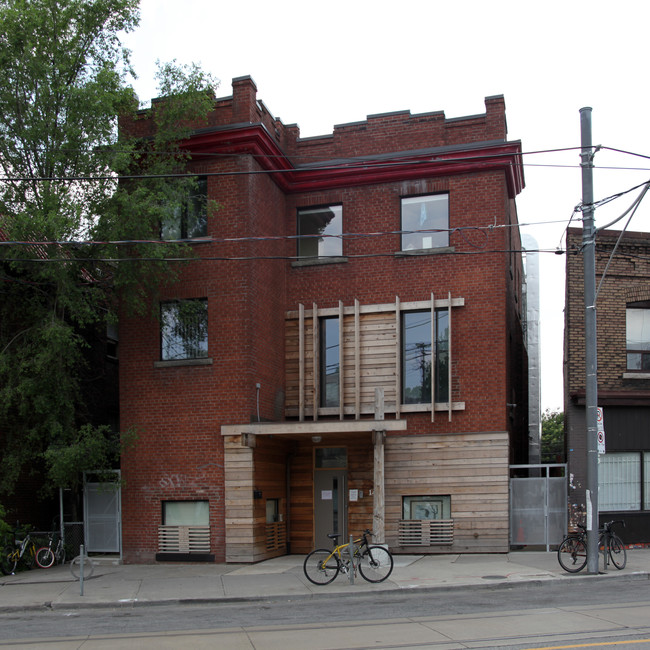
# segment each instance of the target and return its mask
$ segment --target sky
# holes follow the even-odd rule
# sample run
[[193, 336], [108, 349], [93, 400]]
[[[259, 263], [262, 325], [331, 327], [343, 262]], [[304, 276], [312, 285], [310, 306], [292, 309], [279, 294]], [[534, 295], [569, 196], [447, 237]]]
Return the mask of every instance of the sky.
[[[526, 187], [516, 200], [522, 234], [532, 235], [544, 252], [540, 254], [540, 336], [543, 409], [563, 410], [562, 364], [565, 257], [553, 251], [563, 250], [566, 225], [582, 228], [581, 216], [573, 210], [581, 202], [580, 140], [580, 108], [592, 107], [593, 145], [603, 145], [594, 158], [594, 197], [596, 201], [626, 191], [650, 179], [650, 133], [645, 117], [650, 103], [650, 85], [647, 79], [649, 1], [645, 0], [574, 0], [535, 2], [500, 0], [401, 0], [329, 0], [325, 3], [306, 0], [248, 0], [239, 3], [204, 0], [141, 0], [141, 25], [125, 38], [138, 79], [132, 83], [142, 103], [156, 96], [156, 62], [196, 63], [221, 81], [216, 97], [232, 95], [231, 79], [249, 74], [258, 86], [258, 97], [284, 124], [299, 124], [301, 137], [330, 134], [334, 125], [363, 120], [371, 114], [407, 110], [414, 114], [443, 110], [447, 118], [485, 113], [484, 97], [504, 94], [509, 140], [521, 140], [524, 153]], [[622, 215], [639, 193], [639, 189], [595, 210], [596, 227], [605, 226]], [[650, 231], [650, 201], [642, 203], [627, 228], [632, 231]], [[613, 227], [622, 229], [628, 217]]]

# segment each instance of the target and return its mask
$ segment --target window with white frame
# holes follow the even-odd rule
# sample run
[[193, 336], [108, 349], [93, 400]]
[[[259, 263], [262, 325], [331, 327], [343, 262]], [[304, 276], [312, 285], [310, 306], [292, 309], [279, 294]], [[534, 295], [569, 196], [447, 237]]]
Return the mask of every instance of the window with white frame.
[[315, 208], [304, 208], [298, 210], [298, 257], [302, 258], [315, 257], [340, 257], [342, 253], [342, 205], [332, 205]]
[[162, 361], [204, 358], [208, 357], [208, 323], [207, 300], [203, 299], [187, 299], [160, 303], [161, 332], [161, 357]]
[[[641, 476], [642, 478], [642, 452], [635, 451], [631, 452], [609, 452], [599, 456], [599, 494], [598, 499], [600, 511], [623, 511], [640, 510], [642, 506], [642, 492], [648, 497], [648, 483], [646, 478], [642, 491]], [[648, 467], [648, 452], [643, 452], [644, 469]], [[646, 499], [646, 507], [650, 505]]]
[[433, 195], [401, 198], [401, 211], [402, 251], [434, 249], [449, 246], [449, 194], [435, 194]]
[[[402, 317], [402, 404], [429, 404], [432, 400], [432, 369], [433, 374], [434, 398], [436, 402], [447, 402], [449, 398], [449, 315], [447, 308], [434, 311], [435, 321], [432, 328], [432, 314], [431, 310], [403, 312]], [[435, 364], [432, 355], [432, 349], [435, 353]], [[432, 348], [432, 338], [435, 342], [435, 348]]]
[[626, 311], [626, 337], [627, 369], [635, 371], [650, 371], [650, 301], [641, 302], [628, 304]]
[[207, 177], [201, 176], [190, 181], [189, 189], [185, 184], [181, 191], [182, 197], [177, 201], [172, 202], [171, 206], [167, 211], [161, 226], [161, 239], [166, 240], [192, 239], [207, 236]]

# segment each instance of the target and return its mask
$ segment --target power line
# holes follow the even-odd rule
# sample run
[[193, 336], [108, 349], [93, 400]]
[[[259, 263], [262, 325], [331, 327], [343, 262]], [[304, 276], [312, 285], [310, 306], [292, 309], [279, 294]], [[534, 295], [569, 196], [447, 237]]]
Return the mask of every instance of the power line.
[[[221, 177], [247, 175], [290, 174], [314, 171], [330, 171], [366, 169], [370, 168], [380, 170], [404, 166], [421, 165], [434, 163], [459, 164], [470, 162], [492, 161], [496, 159], [517, 157], [574, 150], [579, 147], [570, 147], [561, 149], [516, 153], [489, 154], [478, 156], [442, 157], [434, 153], [424, 154], [416, 151], [403, 154], [390, 161], [383, 158], [364, 157], [342, 158], [328, 164], [315, 164], [285, 168], [263, 169], [257, 170], [181, 173], [147, 174], [131, 174], [127, 175], [113, 174], [60, 176], [34, 176], [0, 177], [0, 181], [9, 182], [64, 182], [138, 180], [185, 178], [194, 178], [198, 176]], [[229, 157], [261, 157], [254, 154], [235, 153], [222, 155]], [[285, 160], [286, 156], [262, 156], [265, 159], [277, 157]], [[424, 157], [418, 160], [413, 160], [413, 156]], [[526, 166], [527, 163], [518, 162], [517, 165]]]

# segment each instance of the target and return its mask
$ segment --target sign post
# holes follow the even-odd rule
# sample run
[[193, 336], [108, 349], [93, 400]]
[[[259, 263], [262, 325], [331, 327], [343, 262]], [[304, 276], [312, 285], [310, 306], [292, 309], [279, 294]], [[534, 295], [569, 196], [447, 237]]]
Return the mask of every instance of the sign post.
[[597, 432], [598, 454], [606, 454], [605, 435], [603, 413], [603, 409], [599, 406], [597, 409]]

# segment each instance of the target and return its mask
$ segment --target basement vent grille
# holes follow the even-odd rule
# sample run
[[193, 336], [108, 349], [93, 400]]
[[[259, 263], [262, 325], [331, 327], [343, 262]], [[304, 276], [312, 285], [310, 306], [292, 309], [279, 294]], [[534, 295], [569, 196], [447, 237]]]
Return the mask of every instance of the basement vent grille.
[[399, 546], [420, 546], [449, 545], [453, 544], [454, 523], [452, 518], [448, 520], [400, 520], [399, 525]]
[[210, 553], [210, 526], [186, 526], [160, 525], [158, 531], [158, 545], [160, 553]]

